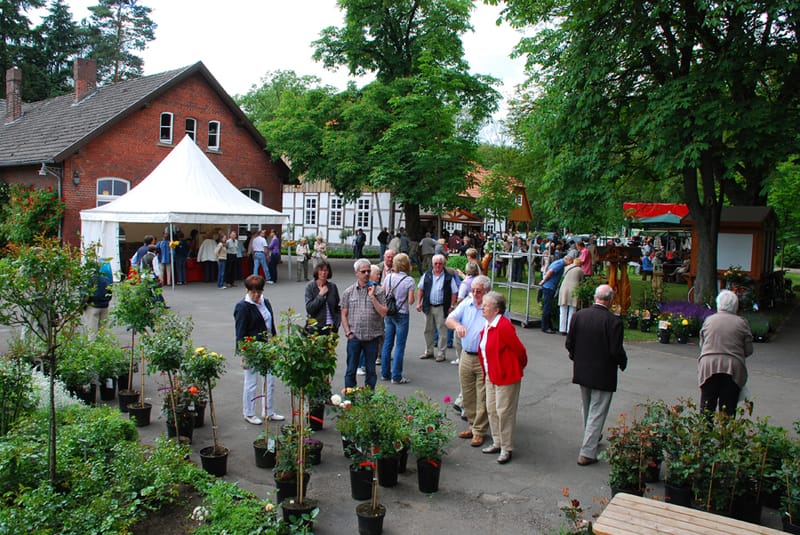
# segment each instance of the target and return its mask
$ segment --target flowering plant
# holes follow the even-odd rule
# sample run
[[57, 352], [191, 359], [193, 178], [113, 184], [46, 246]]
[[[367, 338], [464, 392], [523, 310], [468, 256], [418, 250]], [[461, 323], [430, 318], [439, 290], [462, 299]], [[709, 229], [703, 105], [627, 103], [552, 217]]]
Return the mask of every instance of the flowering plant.
[[177, 419], [181, 420], [176, 428], [180, 429], [180, 423], [185, 423], [192, 420], [197, 413], [197, 407], [201, 399], [202, 392], [196, 385], [190, 384], [186, 384], [181, 376], [174, 376], [172, 386], [166, 385], [159, 390], [170, 392], [169, 395], [164, 396], [162, 403], [161, 414], [165, 417], [168, 424], [175, 425]]
[[25, 244], [32, 244], [37, 236], [53, 238], [57, 236], [59, 227], [64, 214], [65, 204], [63, 200], [58, 198], [57, 194], [50, 186], [46, 189], [38, 189], [18, 184], [14, 184], [10, 187], [8, 203], [5, 209], [5, 219], [0, 225], [0, 231], [7, 240], [20, 245]]
[[607, 460], [610, 468], [609, 477], [609, 486], [620, 489], [639, 491], [643, 488], [644, 474], [647, 463], [647, 450], [650, 446], [652, 437], [655, 431], [649, 425], [635, 420], [629, 421], [628, 416], [623, 412], [617, 419], [618, 426], [608, 428], [608, 447], [599, 454]]
[[175, 249], [180, 243], [180, 241], [178, 240], [172, 240], [174, 241], [170, 241], [169, 245], [171, 249]]
[[421, 392], [417, 392], [406, 400], [407, 417], [410, 428], [410, 449], [419, 459], [440, 462], [454, 434], [452, 423], [446, 416], [445, 411], [434, 401]]
[[224, 371], [225, 361], [225, 357], [215, 352], [209, 352], [206, 348], [201, 346], [196, 348], [188, 357], [184, 362], [183, 369], [187, 375], [204, 386], [208, 395], [209, 401], [212, 424], [212, 429], [214, 441], [214, 453], [228, 451], [219, 446], [218, 435], [212, 391], [213, 387]]
[[249, 335], [239, 342], [237, 352], [241, 357], [244, 365], [254, 370], [264, 377], [271, 372], [275, 357], [275, 352], [269, 350], [269, 342], [267, 342], [268, 337], [265, 332], [263, 338], [257, 338]]
[[689, 336], [690, 332], [691, 326], [690, 320], [686, 318], [679, 315], [675, 320], [672, 327], [674, 332], [677, 337], [681, 337], [685, 338]]

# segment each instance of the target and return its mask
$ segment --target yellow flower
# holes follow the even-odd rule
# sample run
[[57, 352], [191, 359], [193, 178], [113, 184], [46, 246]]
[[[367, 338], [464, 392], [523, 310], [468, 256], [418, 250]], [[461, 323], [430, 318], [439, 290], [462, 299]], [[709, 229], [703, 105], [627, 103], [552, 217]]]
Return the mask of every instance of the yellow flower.
[[681, 323], [681, 325], [687, 326], [689, 325], [689, 321], [688, 320], [684, 318]]

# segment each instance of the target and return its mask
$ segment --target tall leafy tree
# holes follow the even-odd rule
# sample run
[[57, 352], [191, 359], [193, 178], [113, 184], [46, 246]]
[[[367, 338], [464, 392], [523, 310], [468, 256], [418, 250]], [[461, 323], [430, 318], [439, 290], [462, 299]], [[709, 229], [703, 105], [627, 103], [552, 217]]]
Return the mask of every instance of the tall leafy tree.
[[91, 47], [91, 55], [97, 62], [99, 79], [105, 82], [112, 82], [141, 76], [143, 72], [143, 59], [134, 53], [144, 50], [149, 42], [155, 39], [156, 23], [150, 19], [151, 8], [144, 6], [137, 0], [99, 0], [98, 5], [89, 7], [91, 19], [86, 28], [90, 31]]
[[544, 182], [570, 193], [558, 195], [562, 209], [609, 209], [607, 192], [626, 179], [679, 180], [697, 232], [698, 270], [694, 295], [698, 301], [716, 292], [716, 256], [720, 209], [726, 198], [736, 203], [765, 204], [764, 187], [775, 166], [797, 151], [800, 102], [800, 66], [798, 54], [798, 13], [792, 0], [734, 0], [723, 2], [656, 0], [622, 0], [611, 4], [589, 0], [507, 0], [504, 15], [513, 25], [541, 25], [538, 34], [521, 42], [516, 52], [527, 55], [531, 83], [538, 91], [527, 95], [516, 108], [515, 128], [521, 142], [541, 159]]
[[8, 69], [14, 66], [21, 66], [25, 50], [30, 44], [32, 36], [30, 21], [27, 15], [28, 10], [42, 7], [45, 0], [2, 0], [0, 4], [0, 83], [0, 95], [5, 96], [5, 74]]
[[413, 236], [417, 233], [420, 206], [441, 211], [454, 202], [456, 194], [464, 190], [466, 172], [470, 167], [480, 125], [496, 107], [497, 94], [492, 87], [494, 79], [469, 73], [460, 36], [469, 29], [469, 14], [473, 3], [468, 0], [340, 0], [339, 5], [346, 11], [344, 28], [325, 28], [316, 44], [315, 57], [331, 69], [345, 65], [354, 76], [373, 72], [377, 80], [359, 89], [353, 86], [337, 95], [325, 88], [314, 88], [284, 104], [279, 118], [266, 122], [267, 130], [262, 130], [274, 149], [287, 155], [292, 162], [293, 171], [308, 178], [329, 180], [335, 189], [347, 199], [353, 199], [366, 189], [389, 189], [403, 204], [406, 226]]

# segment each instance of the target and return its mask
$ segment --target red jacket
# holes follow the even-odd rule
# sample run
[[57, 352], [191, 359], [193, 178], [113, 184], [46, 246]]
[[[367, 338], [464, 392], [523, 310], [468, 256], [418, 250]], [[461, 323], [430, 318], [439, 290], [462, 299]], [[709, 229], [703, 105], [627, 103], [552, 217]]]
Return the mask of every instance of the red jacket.
[[501, 316], [496, 327], [485, 327], [484, 332], [488, 329], [485, 358], [488, 368], [487, 372], [483, 351], [479, 347], [481, 365], [484, 369], [484, 373], [493, 385], [509, 385], [521, 381], [523, 374], [523, 370], [527, 364], [527, 355], [525, 347], [517, 336], [515, 328], [508, 318]]

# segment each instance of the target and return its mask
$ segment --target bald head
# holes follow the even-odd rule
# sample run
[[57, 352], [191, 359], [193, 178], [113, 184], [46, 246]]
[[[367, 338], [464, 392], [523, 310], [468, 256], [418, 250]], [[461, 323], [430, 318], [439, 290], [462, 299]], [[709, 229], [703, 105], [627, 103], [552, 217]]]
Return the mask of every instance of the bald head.
[[594, 297], [595, 303], [603, 305], [607, 307], [610, 305], [613, 300], [614, 295], [614, 291], [612, 287], [607, 284], [602, 284], [597, 287], [595, 291]]

